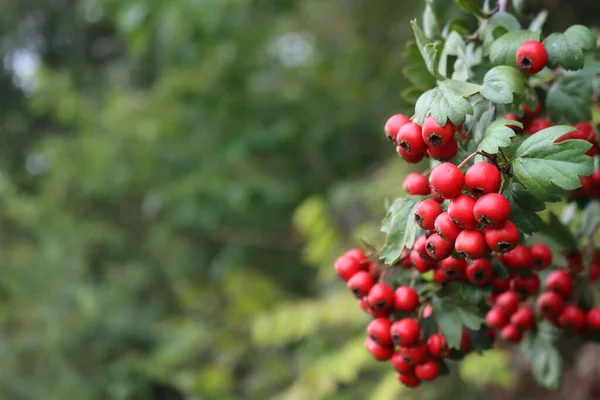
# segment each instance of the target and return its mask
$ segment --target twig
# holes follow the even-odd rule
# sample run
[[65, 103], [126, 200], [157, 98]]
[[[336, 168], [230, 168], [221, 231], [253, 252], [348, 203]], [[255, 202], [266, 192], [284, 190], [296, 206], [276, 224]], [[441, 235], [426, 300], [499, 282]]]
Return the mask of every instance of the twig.
[[468, 161], [477, 155], [481, 155], [488, 158], [490, 157], [486, 154], [481, 152], [475, 152], [471, 154], [461, 162], [458, 166], [459, 169], [463, 167]]
[[498, 3], [498, 11], [501, 12], [505, 12], [507, 7], [508, 1], [509, 0], [499, 0]]

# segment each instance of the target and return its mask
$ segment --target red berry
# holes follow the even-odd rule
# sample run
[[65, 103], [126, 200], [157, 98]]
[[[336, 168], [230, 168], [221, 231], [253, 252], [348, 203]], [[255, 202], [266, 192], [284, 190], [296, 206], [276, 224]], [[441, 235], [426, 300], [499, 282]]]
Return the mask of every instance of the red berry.
[[433, 275], [433, 281], [439, 285], [442, 285], [452, 280], [444, 271], [438, 268], [434, 270]]
[[397, 374], [397, 378], [401, 383], [410, 388], [413, 388], [419, 386], [421, 382], [415, 375], [410, 375], [400, 374], [401, 373]]
[[476, 201], [470, 196], [466, 194], [461, 194], [451, 200], [447, 212], [452, 221], [456, 223], [461, 229], [474, 229], [477, 225], [474, 215], [474, 208]]
[[[508, 113], [504, 115], [504, 118], [510, 120], [518, 122], [521, 122], [519, 118], [515, 115], [510, 113]], [[506, 125], [510, 128], [517, 133], [521, 132], [522, 130], [522, 128], [516, 125]]]
[[421, 363], [425, 362], [428, 356], [428, 348], [426, 344], [422, 342], [418, 342], [418, 343], [411, 347], [401, 347], [399, 350], [402, 354], [406, 361], [414, 365], [423, 364]]
[[433, 380], [438, 377], [439, 369], [439, 361], [432, 359], [426, 361], [422, 364], [415, 366], [415, 374], [419, 379], [424, 380]]
[[413, 245], [413, 250], [417, 251], [420, 256], [424, 259], [427, 260], [431, 260], [431, 259], [427, 253], [426, 246], [427, 239], [426, 235], [421, 235], [415, 242], [414, 247]]
[[538, 309], [544, 316], [548, 318], [557, 317], [561, 314], [564, 305], [562, 297], [556, 293], [551, 291], [548, 291], [541, 294], [536, 301], [536, 305]]
[[588, 277], [591, 282], [597, 282], [600, 277], [600, 263], [592, 263], [590, 266]]
[[423, 273], [427, 272], [434, 268], [436, 264], [434, 260], [428, 259], [424, 259], [416, 250], [412, 250], [410, 254], [410, 259], [415, 268], [418, 272]]
[[405, 318], [400, 320], [393, 323], [391, 329], [391, 335], [394, 343], [404, 347], [409, 347], [415, 345], [418, 341], [420, 337], [421, 331], [419, 324], [414, 320], [410, 318]]
[[358, 272], [361, 270], [361, 265], [360, 261], [353, 257], [347, 255], [343, 255], [336, 260], [334, 266], [338, 274], [343, 280], [347, 281], [351, 278]]
[[552, 262], [552, 253], [548, 246], [541, 244], [535, 244], [529, 247], [533, 258], [533, 266], [537, 271], [542, 270], [548, 267]]
[[419, 304], [419, 296], [417, 292], [413, 288], [406, 286], [401, 286], [396, 289], [395, 294], [395, 307], [396, 309], [408, 312], [414, 312]]
[[445, 336], [441, 334], [434, 334], [430, 336], [427, 342], [428, 349], [430, 354], [435, 357], [445, 357], [448, 352], [447, 344], [447, 340]]
[[388, 309], [392, 307], [394, 303], [394, 292], [391, 287], [384, 283], [376, 283], [371, 289], [368, 293], [367, 301], [370, 308], [376, 311], [379, 310], [384, 310]]
[[404, 160], [411, 164], [416, 164], [423, 160], [425, 156], [425, 154], [423, 153], [411, 154], [405, 151], [402, 147], [398, 145], [396, 149], [397, 154], [401, 156]]
[[402, 186], [405, 192], [410, 195], [429, 195], [430, 191], [428, 179], [423, 174], [417, 173], [411, 173], [406, 176], [403, 182]]
[[600, 330], [600, 308], [593, 308], [588, 311], [587, 316], [587, 323], [590, 329], [595, 330]]
[[573, 331], [579, 331], [585, 327], [587, 320], [586, 315], [580, 308], [575, 305], [570, 304], [565, 306], [559, 318], [559, 322], [560, 326], [566, 329]]
[[591, 123], [582, 121], [575, 124], [574, 127], [587, 139], [585, 140], [593, 139], [594, 135], [594, 129]]
[[494, 278], [492, 281], [492, 292], [498, 294], [502, 293], [510, 289], [511, 277], [506, 277], [508, 278]]
[[376, 318], [370, 322], [367, 328], [367, 333], [372, 340], [381, 345], [387, 346], [392, 345], [392, 340], [390, 331], [392, 324], [390, 320], [386, 318]]
[[489, 260], [482, 258], [473, 260], [471, 265], [467, 266], [466, 271], [467, 276], [470, 283], [477, 286], [482, 286], [487, 284], [492, 281], [493, 275], [493, 270], [491, 262]]
[[384, 346], [380, 345], [374, 341], [368, 336], [365, 342], [365, 346], [375, 359], [379, 361], [385, 361], [389, 360], [394, 352], [394, 346]]
[[533, 257], [529, 248], [525, 245], [519, 245], [512, 250], [504, 254], [502, 260], [505, 266], [511, 269], [524, 269], [531, 268], [533, 263]]
[[537, 293], [540, 288], [541, 283], [538, 275], [534, 273], [529, 277], [524, 277], [516, 276], [512, 279], [511, 286], [513, 290], [520, 294], [522, 299], [525, 299], [529, 296]]
[[568, 299], [571, 295], [573, 291], [573, 280], [571, 276], [564, 270], [555, 270], [548, 275], [545, 282], [547, 290], [556, 292], [564, 299]]
[[463, 257], [473, 259], [481, 258], [490, 252], [490, 250], [487, 246], [483, 233], [475, 230], [463, 230], [458, 236], [455, 243], [455, 250]]
[[431, 199], [427, 199], [422, 201], [416, 206], [414, 215], [415, 221], [422, 229], [427, 230], [434, 230], [434, 225], [435, 220], [442, 212], [442, 208], [440, 204], [435, 201]]
[[405, 115], [401, 114], [396, 114], [389, 118], [384, 127], [385, 133], [387, 138], [391, 141], [395, 143], [396, 137], [400, 128], [411, 120]]
[[410, 256], [411, 250], [405, 247], [400, 257], [400, 264], [403, 268], [407, 269], [411, 269], [412, 268], [412, 264], [410, 258]]
[[464, 177], [461, 171], [453, 164], [446, 162], [434, 168], [430, 174], [429, 179], [429, 183], [432, 188], [445, 199], [451, 199], [459, 195], [462, 189], [464, 182]]
[[410, 363], [406, 360], [402, 351], [397, 351], [391, 356], [390, 363], [395, 370], [399, 373], [409, 375], [414, 373], [414, 365]]
[[522, 333], [515, 325], [511, 324], [510, 324], [506, 326], [501, 330], [501, 335], [504, 340], [514, 343], [518, 343], [521, 341], [522, 337]]
[[518, 328], [522, 331], [530, 330], [534, 328], [535, 322], [535, 315], [532, 309], [528, 306], [524, 306], [520, 308], [511, 316], [510, 323]]
[[578, 250], [572, 250], [567, 256], [568, 265], [567, 267], [570, 271], [575, 272], [581, 272], [583, 269], [583, 260], [581, 254]]
[[397, 144], [402, 150], [408, 154], [412, 155], [416, 155], [425, 153], [427, 149], [427, 145], [425, 143], [422, 138], [422, 132], [421, 127], [417, 124], [413, 122], [409, 122], [401, 126], [398, 132], [396, 139]]
[[552, 126], [551, 122], [544, 118], [538, 118], [533, 120], [532, 120], [529, 126], [528, 130], [530, 135], [532, 135], [544, 129], [548, 128]]
[[519, 232], [515, 225], [510, 221], [506, 221], [504, 225], [498, 228], [490, 227], [484, 229], [483, 231], [486, 243], [491, 250], [501, 253], [505, 253], [515, 248], [519, 241]]
[[508, 317], [504, 313], [500, 307], [496, 306], [491, 308], [489, 312], [487, 313], [486, 318], [486, 325], [491, 328], [501, 329], [508, 324]]
[[428, 147], [442, 147], [448, 144], [454, 139], [455, 131], [455, 126], [450, 121], [446, 121], [444, 128], [434, 119], [432, 115], [425, 118], [422, 129], [422, 138]]
[[460, 343], [461, 351], [466, 354], [470, 353], [471, 351], [471, 340], [469, 335], [467, 331], [463, 331], [461, 335], [461, 339]]
[[464, 280], [466, 277], [466, 272], [467, 264], [464, 259], [457, 259], [453, 257], [447, 257], [446, 259], [439, 261], [437, 267], [436, 271], [440, 271], [442, 273], [449, 279], [446, 280]]
[[458, 151], [458, 144], [455, 139], [444, 146], [440, 147], [430, 147], [426, 150], [429, 157], [440, 160], [446, 160], [450, 159], [456, 155]]
[[511, 291], [506, 291], [498, 296], [495, 303], [504, 313], [505, 315], [510, 316], [516, 312], [518, 308], [520, 299], [518, 293]]
[[533, 74], [542, 70], [545, 66], [548, 60], [548, 54], [541, 42], [533, 40], [531, 40], [523, 43], [519, 46], [516, 55], [516, 61], [520, 69], [527, 73]]
[[536, 105], [534, 110], [529, 109], [529, 108], [526, 103], [521, 104], [520, 107], [524, 112], [526, 117], [533, 119], [537, 118], [540, 115], [541, 111], [542, 105], [540, 101], [537, 101]]
[[347, 285], [348, 289], [352, 291], [355, 296], [360, 299], [361, 298], [368, 295], [374, 284], [373, 278], [368, 272], [364, 271], [359, 271], [348, 281]]
[[362, 249], [358, 248], [352, 248], [345, 253], [345, 256], [352, 257], [358, 260], [361, 264], [362, 265], [366, 264], [368, 261], [368, 259], [366, 255]]
[[473, 215], [478, 222], [484, 226], [490, 226], [499, 227], [503, 226], [510, 216], [511, 208], [510, 203], [507, 198], [500, 194], [496, 193], [489, 193], [479, 198], [475, 204], [473, 210]]
[[458, 235], [462, 229], [455, 223], [452, 220], [447, 212], [442, 212], [436, 219], [434, 223], [434, 227], [439, 236], [450, 243], [454, 243]]
[[432, 259], [437, 260], [442, 260], [450, 256], [454, 249], [453, 245], [440, 237], [437, 233], [433, 233], [428, 237], [426, 245], [427, 252]]
[[474, 196], [479, 197], [486, 194], [495, 193], [499, 190], [501, 182], [501, 174], [497, 167], [487, 162], [478, 162], [469, 167], [465, 174], [465, 184], [467, 188]]

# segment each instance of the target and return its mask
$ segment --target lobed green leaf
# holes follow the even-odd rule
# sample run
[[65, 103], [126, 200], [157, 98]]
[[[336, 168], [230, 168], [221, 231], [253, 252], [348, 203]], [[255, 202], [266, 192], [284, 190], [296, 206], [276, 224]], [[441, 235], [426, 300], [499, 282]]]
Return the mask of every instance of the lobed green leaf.
[[484, 89], [481, 91], [481, 95], [497, 104], [508, 104], [513, 103], [513, 93], [524, 95], [526, 86], [526, 78], [518, 69], [508, 66], [497, 66], [488, 71], [484, 77], [483, 82]]
[[415, 239], [418, 225], [414, 221], [414, 212], [417, 205], [423, 200], [424, 196], [408, 196], [410, 197], [396, 199], [392, 205], [383, 221], [381, 231], [387, 233], [386, 242], [381, 250], [380, 257], [388, 265], [394, 264], [400, 257], [405, 247], [409, 248], [413, 246]]

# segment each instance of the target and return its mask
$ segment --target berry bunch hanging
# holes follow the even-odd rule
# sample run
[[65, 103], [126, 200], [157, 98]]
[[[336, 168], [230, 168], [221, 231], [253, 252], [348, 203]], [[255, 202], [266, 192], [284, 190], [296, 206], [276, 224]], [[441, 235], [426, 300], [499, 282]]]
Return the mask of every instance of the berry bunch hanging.
[[[381, 226], [386, 238], [379, 252], [351, 248], [335, 262], [335, 269], [357, 299], [359, 307], [373, 318], [366, 328], [365, 347], [377, 361], [388, 362], [402, 384], [412, 388], [447, 373], [447, 361], [458, 361], [472, 351], [486, 351], [498, 343], [510, 344], [521, 343], [540, 384], [555, 389], [560, 385], [560, 355], [553, 343], [562, 335], [600, 341], [600, 298], [595, 297], [595, 284], [600, 277], [600, 254], [597, 248], [600, 206], [600, 144], [594, 124], [599, 85], [593, 83], [600, 78], [600, 62], [595, 60], [596, 38], [588, 28], [578, 25], [542, 38], [543, 14], [533, 20], [529, 29], [515, 29], [521, 23], [504, 9], [506, 2], [501, 0], [498, 9], [466, 7], [478, 17], [479, 27], [474, 33], [459, 31], [450, 23], [440, 30], [431, 27], [439, 22], [430, 2], [426, 6], [427, 33], [414, 21], [415, 44], [409, 44], [407, 78], [415, 87], [407, 89], [411, 96], [420, 91], [413, 116], [395, 114], [385, 123], [384, 131], [399, 156], [410, 164], [420, 164], [427, 159], [428, 165], [406, 176], [401, 187], [407, 195], [394, 200]], [[547, 209], [547, 204], [562, 202], [562, 217]], [[410, 73], [419, 68], [428, 71], [434, 80]]]

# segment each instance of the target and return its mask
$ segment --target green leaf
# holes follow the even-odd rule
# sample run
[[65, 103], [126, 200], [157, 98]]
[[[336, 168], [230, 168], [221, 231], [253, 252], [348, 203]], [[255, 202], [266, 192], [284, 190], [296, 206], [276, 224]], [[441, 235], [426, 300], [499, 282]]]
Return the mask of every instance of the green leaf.
[[463, 328], [461, 318], [455, 306], [450, 303], [445, 301], [439, 297], [435, 296], [432, 301], [432, 305], [434, 309], [434, 315], [437, 321], [439, 327], [447, 338], [448, 346], [452, 348], [460, 348], [461, 337]]
[[[472, 141], [475, 146], [479, 145], [483, 139], [486, 131], [494, 118], [495, 114], [495, 108], [488, 108], [486, 111], [483, 107], [481, 110], [477, 109], [473, 117], [474, 122], [474, 126], [472, 130], [473, 134], [472, 137]], [[486, 104], [482, 102], [481, 105], [486, 107]]]
[[592, 236], [597, 229], [600, 224], [600, 200], [591, 200], [586, 206], [583, 211], [581, 217], [578, 227], [578, 232], [581, 236], [586, 237]]
[[521, 349], [526, 358], [532, 363], [532, 373], [537, 382], [541, 385], [552, 390], [557, 390], [560, 386], [560, 380], [562, 368], [562, 359], [558, 351], [554, 346], [551, 334], [546, 333], [541, 327], [548, 324], [542, 324], [536, 333], [530, 332], [525, 335], [521, 345]]
[[540, 200], [527, 191], [518, 181], [514, 180], [506, 188], [502, 193], [509, 201], [511, 205], [511, 212], [510, 219], [517, 227], [521, 231], [526, 234], [531, 234], [537, 231], [544, 222], [537, 213], [544, 210], [545, 206], [544, 202]]
[[480, 15], [482, 14], [481, 10], [478, 5], [478, 2], [475, 0], [455, 0], [456, 3], [462, 10], [473, 14]]
[[427, 90], [433, 87], [435, 87], [436, 83], [435, 78], [421, 65], [410, 65], [406, 67], [402, 70], [403, 74], [410, 82], [415, 88], [420, 89]]
[[546, 10], [541, 10], [531, 22], [528, 28], [531, 32], [541, 31], [547, 19], [548, 15], [548, 11]]
[[440, 124], [444, 124], [449, 119], [455, 126], [464, 123], [467, 114], [473, 114], [473, 109], [469, 101], [464, 98], [472, 95], [480, 91], [482, 87], [471, 83], [454, 80], [448, 80], [438, 83], [438, 87], [425, 92], [419, 99], [415, 107], [415, 112], [417, 121], [422, 124], [426, 116], [430, 113]]
[[565, 226], [560, 220], [553, 212], [548, 212], [548, 221], [543, 223], [539, 230], [539, 233], [551, 238], [556, 242], [561, 244], [568, 249], [572, 249], [577, 248], [577, 242], [568, 226]]
[[456, 32], [461, 35], [465, 36], [469, 34], [471, 27], [471, 25], [467, 19], [463, 18], [456, 18], [447, 23], [444, 27], [442, 31], [442, 36], [447, 38], [451, 32]]
[[464, 53], [466, 46], [462, 37], [456, 32], [451, 32], [448, 36], [444, 44], [444, 47], [440, 57], [439, 66], [438, 64], [439, 73], [444, 76], [448, 77], [448, 62], [449, 56], [458, 56], [461, 52]]
[[412, 20], [411, 23], [415, 37], [418, 48], [425, 63], [427, 69], [432, 75], [436, 76], [437, 72], [435, 66], [436, 65], [438, 52], [436, 46], [432, 43], [429, 42], [425, 34], [419, 27], [416, 20]]
[[484, 77], [483, 82], [484, 89], [481, 91], [481, 95], [490, 100], [498, 104], [506, 104], [513, 103], [513, 93], [521, 95], [525, 95], [526, 79], [524, 76], [518, 69], [508, 66], [497, 66], [488, 71]]
[[560, 64], [564, 68], [568, 70], [576, 70], [581, 69], [584, 65], [584, 56], [582, 48], [570, 42], [565, 34], [561, 33], [553, 33], [548, 36], [544, 42], [544, 47], [546, 48], [548, 55], [548, 65], [554, 67]]
[[426, 37], [433, 39], [440, 36], [441, 31], [438, 18], [435, 11], [431, 5], [431, 3], [427, 2], [423, 15], [423, 30]]
[[413, 246], [417, 230], [417, 226], [414, 219], [414, 211], [417, 205], [423, 200], [424, 196], [409, 196], [411, 197], [401, 198], [395, 200], [383, 221], [381, 230], [387, 234], [386, 241], [381, 251], [380, 258], [384, 260], [386, 264], [390, 265], [396, 263], [405, 247], [409, 248]]
[[597, 44], [597, 40], [596, 36], [590, 29], [585, 26], [581, 25], [573, 25], [567, 29], [564, 33], [568, 40], [571, 45], [576, 46], [580, 48], [584, 51], [595, 51]]
[[490, 54], [490, 49], [495, 39], [499, 36], [496, 36], [500, 31], [505, 32], [518, 30], [521, 28], [520, 23], [514, 16], [506, 12], [497, 12], [483, 25], [481, 29], [483, 33], [483, 42], [484, 52], [486, 55]]
[[[475, 304], [479, 304], [483, 302], [485, 298], [491, 294], [491, 285], [485, 286], [475, 286], [465, 283], [460, 283], [458, 289], [458, 294], [460, 298], [469, 303]], [[473, 329], [477, 328], [473, 328], [465, 323], [465, 325]]]
[[489, 125], [484, 135], [483, 140], [478, 144], [477, 150], [485, 152], [489, 154], [496, 154], [499, 152], [499, 148], [508, 147], [511, 143], [511, 138], [515, 136], [516, 134], [513, 129], [506, 125], [523, 125], [514, 121], [503, 119], [497, 119]]
[[530, 40], [539, 40], [540, 36], [540, 31], [533, 32], [520, 29], [518, 30], [508, 32], [493, 42], [490, 49], [490, 59], [493, 64], [498, 65], [504, 65], [517, 67], [516, 58], [516, 53], [519, 46], [524, 42]]
[[570, 123], [574, 123], [591, 119], [591, 108], [593, 103], [591, 86], [592, 80], [587, 74], [573, 73], [565, 73], [559, 80], [552, 85], [548, 91], [546, 99], [546, 106], [549, 113], [553, 120], [559, 120], [564, 119]]
[[582, 140], [569, 140], [559, 143], [554, 143], [556, 139], [567, 133], [572, 132], [575, 128], [568, 126], [555, 126], [543, 130], [532, 135], [520, 144], [511, 163], [515, 175], [527, 190], [540, 199], [547, 201], [555, 201], [559, 199], [557, 187], [567, 190], [574, 190], [581, 186], [579, 176], [590, 176], [594, 171], [593, 159], [585, 154], [593, 144]]

